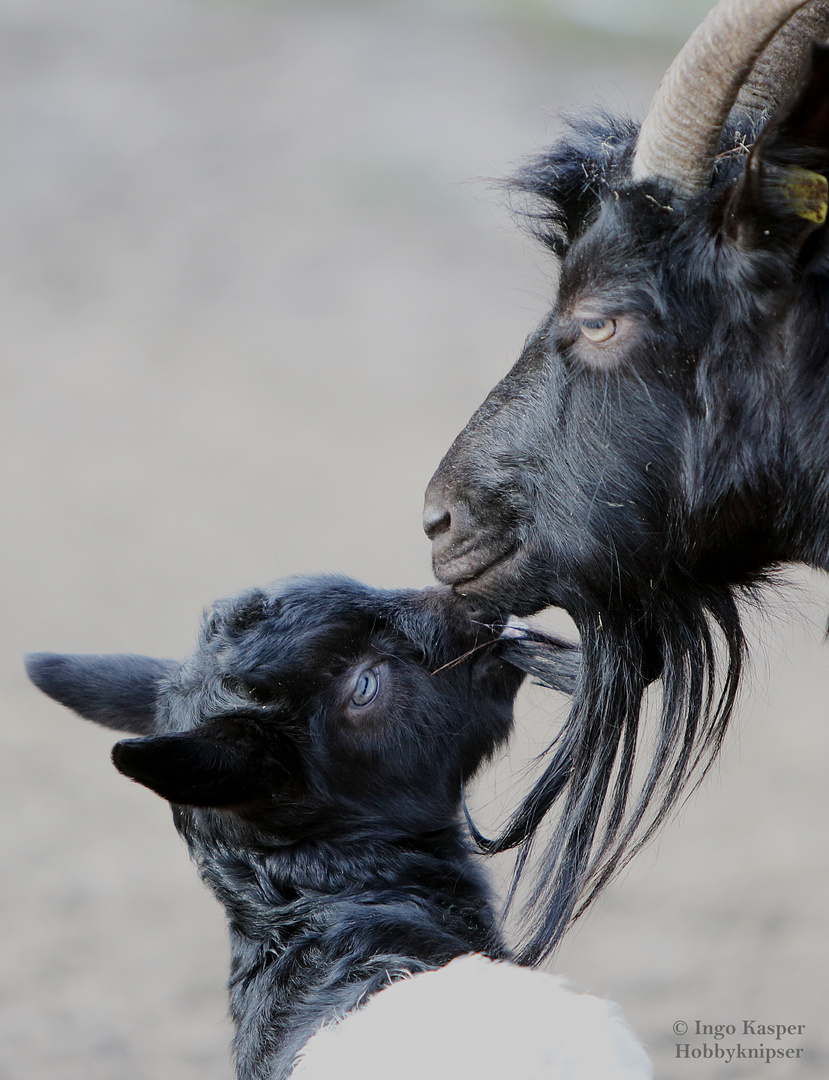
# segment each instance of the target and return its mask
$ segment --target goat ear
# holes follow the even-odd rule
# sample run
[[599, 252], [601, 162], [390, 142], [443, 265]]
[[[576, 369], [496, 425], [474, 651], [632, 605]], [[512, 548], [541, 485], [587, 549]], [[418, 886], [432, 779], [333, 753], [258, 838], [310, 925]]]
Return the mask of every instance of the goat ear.
[[126, 654], [98, 655], [82, 655], [47, 653], [32, 653], [25, 657], [26, 671], [32, 682], [48, 696], [73, 710], [82, 717], [105, 727], [134, 734], [151, 734], [155, 729], [155, 714], [160, 683], [179, 666], [176, 662]]
[[811, 66], [799, 89], [770, 121], [750, 151], [744, 174], [734, 187], [725, 207], [724, 230], [730, 238], [747, 247], [777, 246], [782, 242], [798, 251], [809, 237], [825, 223], [829, 204], [829, 187], [826, 176], [829, 171], [829, 45], [814, 44]]
[[215, 725], [209, 725], [198, 731], [146, 737], [117, 743], [112, 752], [113, 763], [120, 772], [147, 787], [171, 802], [183, 805], [220, 808], [247, 804], [268, 794], [273, 785], [266, 785], [262, 770], [261, 755], [253, 745], [228, 741], [210, 729]]

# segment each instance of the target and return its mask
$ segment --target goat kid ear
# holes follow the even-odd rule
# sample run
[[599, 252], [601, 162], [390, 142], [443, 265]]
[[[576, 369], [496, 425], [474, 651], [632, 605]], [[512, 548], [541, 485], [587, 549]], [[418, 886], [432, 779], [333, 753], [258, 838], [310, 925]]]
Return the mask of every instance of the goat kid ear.
[[112, 752], [113, 763], [120, 772], [173, 803], [190, 806], [224, 808], [244, 805], [259, 800], [273, 792], [273, 779], [269, 784], [264, 773], [261, 747], [228, 738], [219, 721], [193, 732], [151, 736], [117, 743]]
[[775, 247], [783, 243], [798, 252], [809, 237], [826, 223], [829, 200], [829, 45], [815, 44], [810, 68], [798, 90], [769, 122], [751, 149], [744, 174], [733, 188], [725, 206], [723, 229], [728, 237], [744, 247], [754, 248]]
[[25, 667], [30, 680], [47, 695], [84, 718], [107, 728], [138, 735], [151, 734], [155, 729], [156, 706], [160, 684], [180, 666], [175, 662], [128, 654], [88, 655], [45, 653], [33, 653], [25, 656]]

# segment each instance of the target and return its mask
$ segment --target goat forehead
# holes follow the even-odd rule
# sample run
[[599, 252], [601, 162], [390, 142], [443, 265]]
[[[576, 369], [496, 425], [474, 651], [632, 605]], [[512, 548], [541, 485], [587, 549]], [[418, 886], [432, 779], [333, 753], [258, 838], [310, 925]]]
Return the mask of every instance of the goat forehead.
[[437, 589], [392, 591], [375, 589], [339, 576], [280, 581], [264, 589], [252, 590], [218, 602], [206, 617], [197, 651], [212, 657], [219, 670], [253, 669], [264, 666], [297, 668], [340, 657], [346, 660], [364, 649], [374, 635], [397, 638], [426, 655], [433, 653], [442, 640], [467, 632], [472, 623], [457, 611], [457, 603], [449, 590]]
[[669, 245], [680, 224], [680, 219], [669, 204], [663, 204], [655, 197], [636, 192], [616, 192], [603, 198], [595, 215], [586, 226], [568, 254], [565, 263], [577, 260], [586, 265], [592, 265], [595, 273], [616, 274], [625, 269], [623, 279], [627, 279], [648, 264], [652, 264], [662, 251]]

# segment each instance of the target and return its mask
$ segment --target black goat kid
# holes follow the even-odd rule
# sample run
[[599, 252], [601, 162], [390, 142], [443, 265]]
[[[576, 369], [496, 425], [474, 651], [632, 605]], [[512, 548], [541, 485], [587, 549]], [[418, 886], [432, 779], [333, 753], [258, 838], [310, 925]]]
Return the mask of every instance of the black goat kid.
[[[523, 955], [534, 960], [548, 952], [571, 919], [657, 826], [694, 774], [700, 777], [720, 745], [734, 702], [744, 648], [736, 599], [787, 560], [829, 569], [829, 235], [826, 224], [829, 159], [829, 48], [811, 42], [829, 37], [829, 3], [788, 0], [723, 0], [688, 42], [662, 82], [644, 125], [596, 114], [571, 120], [571, 133], [517, 176], [513, 188], [529, 199], [529, 225], [562, 262], [558, 300], [514, 367], [459, 435], [429, 485], [425, 518], [438, 578], [489, 607], [520, 614], [557, 604], [572, 614], [582, 636], [583, 672], [571, 715], [572, 740], [553, 749], [546, 772], [495, 848], [526, 844], [551, 806], [562, 806], [557, 831], [540, 865], [535, 918]], [[661, 722], [641, 788], [632, 784], [644, 691], [661, 678]]]
[[[30, 677], [44, 692], [95, 723], [141, 736], [117, 743], [112, 756], [118, 770], [174, 803], [174, 818], [204, 878], [228, 912], [232, 947], [231, 998], [238, 1072], [243, 1080], [277, 1080], [290, 1074], [298, 1052], [324, 1023], [341, 1018], [383, 988], [394, 994], [401, 978], [450, 966], [452, 959], [478, 952], [475, 981], [487, 984], [503, 967], [485, 959], [506, 956], [482, 877], [472, 860], [460, 818], [461, 788], [510, 733], [514, 697], [527, 669], [569, 690], [576, 662], [572, 647], [528, 630], [507, 631], [471, 621], [463, 602], [445, 588], [398, 592], [377, 591], [342, 578], [295, 579], [219, 602], [207, 616], [194, 652], [182, 663], [131, 656], [32, 655], [26, 660]], [[521, 1071], [522, 1038], [510, 1050], [514, 1076], [646, 1078], [650, 1069], [635, 1039], [606, 1003], [565, 991], [554, 977], [507, 966], [511, 972], [536, 981], [530, 1002], [557, 1003], [537, 1032], [546, 1042], [541, 1071]], [[303, 1076], [366, 1076], [362, 1066], [353, 1074], [338, 1050], [336, 1069], [299, 1072]], [[431, 1076], [484, 1075], [436, 1060]], [[562, 1072], [552, 1068], [557, 1040], [567, 1044]], [[475, 1041], [467, 1036], [459, 1050], [467, 1058]], [[429, 1037], [410, 1016], [418, 1043]], [[403, 1061], [393, 1074], [410, 1076]], [[584, 1064], [572, 1060], [573, 1042]]]

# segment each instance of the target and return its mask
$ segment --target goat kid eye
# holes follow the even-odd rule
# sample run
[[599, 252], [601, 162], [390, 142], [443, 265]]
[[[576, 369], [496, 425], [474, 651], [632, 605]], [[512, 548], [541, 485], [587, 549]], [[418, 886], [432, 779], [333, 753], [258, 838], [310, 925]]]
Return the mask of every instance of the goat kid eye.
[[580, 332], [587, 340], [593, 343], [600, 344], [609, 340], [616, 334], [617, 328], [616, 320], [611, 318], [581, 318], [578, 323]]
[[360, 672], [356, 679], [353, 692], [349, 704], [359, 708], [365, 707], [375, 699], [379, 691], [380, 685], [380, 679], [379, 672], [373, 667]]

